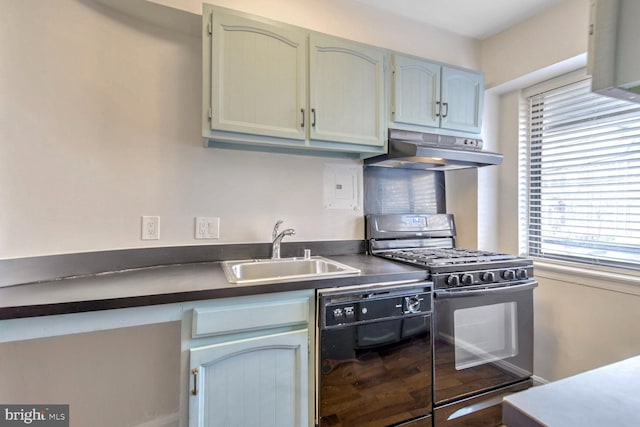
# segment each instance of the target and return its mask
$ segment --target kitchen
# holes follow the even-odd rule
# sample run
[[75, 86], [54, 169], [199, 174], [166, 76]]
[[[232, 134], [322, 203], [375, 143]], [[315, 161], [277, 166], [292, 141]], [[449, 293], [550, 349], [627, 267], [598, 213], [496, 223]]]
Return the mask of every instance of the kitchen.
[[[11, 61], [3, 63], [2, 84], [2, 196], [0, 259], [130, 248], [193, 245], [193, 218], [200, 215], [220, 217], [220, 244], [268, 242], [274, 220], [282, 218], [297, 231], [293, 241], [360, 240], [364, 238], [363, 210], [326, 209], [320, 196], [325, 164], [359, 165], [359, 161], [227, 150], [203, 149], [200, 131], [202, 67], [199, 18], [195, 28], [171, 21], [164, 26], [139, 19], [102, 3], [88, 0], [55, 4], [34, 1], [11, 4], [2, 19], [2, 50]], [[501, 167], [459, 171], [447, 175], [448, 211], [455, 214], [459, 246], [487, 248], [518, 254], [516, 204], [518, 96], [515, 90], [584, 65], [587, 43], [588, 1], [566, 1], [482, 42], [357, 5], [353, 2], [278, 2], [270, 5], [253, 2], [211, 2], [224, 6], [354, 40], [485, 72], [485, 99], [484, 138], [488, 148], [506, 155]], [[537, 269], [535, 344], [535, 375], [546, 380], [555, 380], [640, 353], [636, 331], [620, 326], [638, 324], [638, 292], [622, 278], [603, 289], [594, 278], [577, 277], [577, 273]], [[160, 241], [140, 241], [140, 216], [161, 216]], [[197, 15], [201, 12], [201, 2], [161, 2]], [[150, 330], [148, 334], [179, 333], [172, 324], [167, 331]], [[129, 337], [114, 335], [114, 345], [128, 342]], [[168, 398], [166, 407], [177, 411], [177, 403]], [[138, 424], [153, 416], [138, 414]], [[431, 43], [414, 43], [425, 38]]]

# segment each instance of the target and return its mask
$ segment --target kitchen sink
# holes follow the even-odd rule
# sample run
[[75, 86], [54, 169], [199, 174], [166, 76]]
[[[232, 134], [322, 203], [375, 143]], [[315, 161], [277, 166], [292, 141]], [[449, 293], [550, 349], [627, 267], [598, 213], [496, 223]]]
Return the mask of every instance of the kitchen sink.
[[319, 278], [360, 273], [360, 270], [324, 257], [314, 256], [302, 258], [259, 259], [227, 261], [222, 262], [222, 266], [228, 281], [235, 284], [250, 284], [271, 283], [281, 281], [289, 281], [297, 279], [304, 279]]

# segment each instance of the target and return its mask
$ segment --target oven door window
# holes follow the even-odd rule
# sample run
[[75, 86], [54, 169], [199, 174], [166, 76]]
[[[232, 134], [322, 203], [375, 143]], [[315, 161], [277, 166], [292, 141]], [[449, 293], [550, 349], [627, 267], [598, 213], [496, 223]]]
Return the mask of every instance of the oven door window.
[[517, 304], [513, 301], [503, 303], [459, 309], [454, 311], [454, 330], [455, 364], [456, 370], [466, 369], [475, 366], [513, 357], [518, 354], [518, 329]]

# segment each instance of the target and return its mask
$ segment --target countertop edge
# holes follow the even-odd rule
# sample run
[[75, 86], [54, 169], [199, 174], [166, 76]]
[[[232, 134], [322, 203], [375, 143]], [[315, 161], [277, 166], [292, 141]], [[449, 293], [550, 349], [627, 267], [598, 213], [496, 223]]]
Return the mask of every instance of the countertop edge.
[[[180, 264], [223, 261], [237, 259], [270, 258], [271, 243], [240, 243], [238, 244], [212, 244], [181, 246], [167, 246], [108, 250], [62, 254], [46, 255], [9, 259], [0, 259], [0, 289], [3, 287], [43, 282], [144, 268]], [[295, 241], [283, 242], [281, 247], [282, 257], [303, 256], [304, 249], [310, 249], [312, 253], [330, 256], [365, 253], [365, 240], [332, 240], [326, 241], [299, 242]]]

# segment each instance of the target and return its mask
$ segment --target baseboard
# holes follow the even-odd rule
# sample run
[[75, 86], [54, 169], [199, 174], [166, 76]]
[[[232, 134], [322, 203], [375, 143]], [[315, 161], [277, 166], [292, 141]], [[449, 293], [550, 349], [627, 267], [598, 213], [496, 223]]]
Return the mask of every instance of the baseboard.
[[179, 421], [179, 413], [171, 413], [173, 414], [163, 415], [156, 418], [143, 423], [134, 427], [176, 427], [180, 424]]

